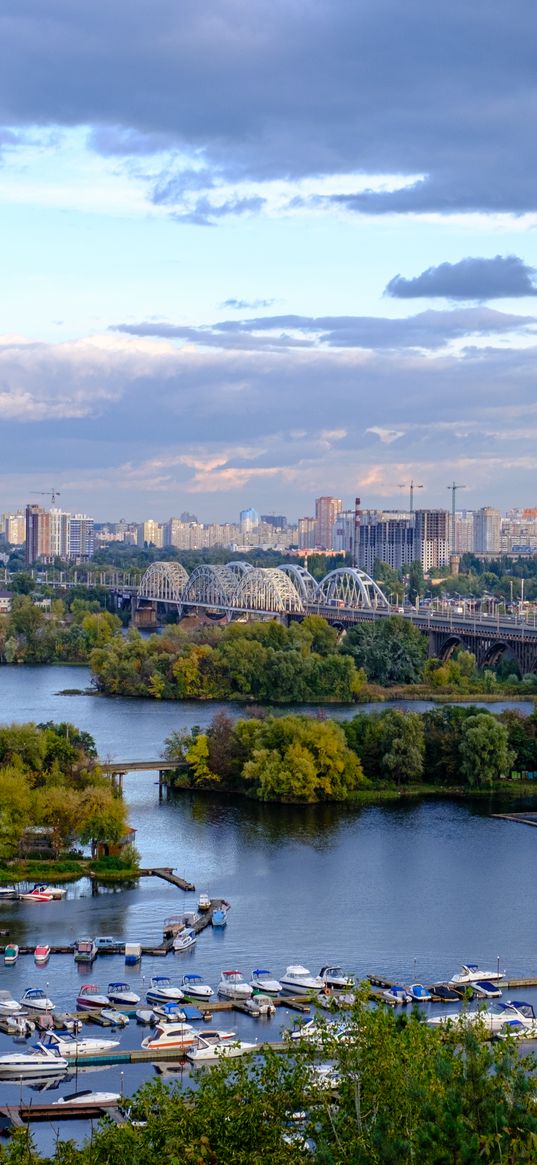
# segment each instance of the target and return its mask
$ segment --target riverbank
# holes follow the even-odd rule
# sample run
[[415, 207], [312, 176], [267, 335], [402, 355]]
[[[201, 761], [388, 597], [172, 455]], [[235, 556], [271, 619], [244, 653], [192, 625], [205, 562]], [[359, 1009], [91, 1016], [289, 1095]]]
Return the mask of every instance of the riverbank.
[[85, 877], [104, 883], [113, 883], [132, 882], [139, 877], [139, 866], [130, 866], [115, 859], [104, 859], [97, 861], [90, 858], [76, 857], [57, 860], [26, 860], [18, 859], [11, 862], [4, 862], [0, 867], [0, 885], [23, 882], [69, 883]]

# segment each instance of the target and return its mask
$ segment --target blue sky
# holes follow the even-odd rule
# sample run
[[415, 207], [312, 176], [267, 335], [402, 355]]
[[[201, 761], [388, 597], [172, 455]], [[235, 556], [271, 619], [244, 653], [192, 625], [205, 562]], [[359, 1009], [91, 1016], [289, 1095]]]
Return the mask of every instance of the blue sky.
[[7, 65], [0, 76], [0, 203], [2, 226], [0, 376], [0, 509], [20, 505], [51, 485], [60, 489], [63, 507], [111, 518], [168, 517], [188, 508], [204, 520], [232, 519], [247, 505], [297, 516], [311, 512], [314, 495], [327, 492], [368, 505], [399, 506], [406, 497], [398, 485], [411, 477], [424, 484], [420, 504], [448, 505], [447, 482], [465, 482], [464, 505], [535, 505], [537, 410], [535, 355], [537, 319], [535, 125], [537, 111], [533, 58], [537, 19], [531, 0], [518, 0], [515, 19], [502, 1], [431, 5], [421, 0], [207, 0], [203, 6], [175, 0], [99, 0], [83, 6], [60, 0], [5, 0], [0, 27]]

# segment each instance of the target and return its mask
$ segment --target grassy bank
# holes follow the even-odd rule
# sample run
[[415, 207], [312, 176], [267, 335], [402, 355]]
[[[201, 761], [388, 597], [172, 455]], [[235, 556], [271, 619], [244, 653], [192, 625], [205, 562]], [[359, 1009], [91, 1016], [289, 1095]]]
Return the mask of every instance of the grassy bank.
[[51, 884], [71, 882], [84, 877], [90, 877], [106, 883], [130, 881], [138, 877], [138, 867], [133, 867], [121, 862], [117, 859], [103, 859], [99, 861], [81, 857], [75, 857], [56, 860], [16, 860], [0, 864], [0, 885], [22, 882], [46, 882]]
[[537, 706], [537, 698], [533, 690], [526, 692], [521, 692], [520, 688], [499, 689], [492, 693], [473, 690], [465, 691], [434, 687], [425, 684], [399, 685], [388, 687], [372, 684], [366, 684], [361, 691], [356, 702], [360, 704], [398, 700], [411, 701], [432, 701], [436, 703], [467, 703], [476, 701], [490, 703], [509, 701], [525, 703], [530, 702]]

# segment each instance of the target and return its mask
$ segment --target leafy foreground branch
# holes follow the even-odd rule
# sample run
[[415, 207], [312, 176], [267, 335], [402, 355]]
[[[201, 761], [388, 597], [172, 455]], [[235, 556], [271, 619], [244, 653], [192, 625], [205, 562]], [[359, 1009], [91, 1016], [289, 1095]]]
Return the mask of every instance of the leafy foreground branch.
[[[520, 1165], [537, 1160], [537, 1110], [534, 1075], [537, 1064], [533, 1056], [520, 1058], [514, 1038], [488, 1045], [476, 1024], [446, 1036], [426, 1026], [414, 1013], [408, 1019], [358, 1002], [343, 1039], [335, 1039], [328, 1024], [315, 1048], [305, 1039], [283, 1056], [268, 1050], [253, 1061], [224, 1062], [200, 1076], [194, 1088], [167, 1087], [157, 1080], [147, 1084], [126, 1104], [128, 1123], [119, 1127], [105, 1120], [84, 1146], [58, 1142], [52, 1161], [60, 1165], [183, 1165], [276, 1165], [306, 1161], [324, 1165], [475, 1165], [479, 1162]], [[0, 1153], [0, 1165], [32, 1165], [41, 1161], [28, 1134], [22, 1131]], [[321, 1057], [333, 1066], [329, 1078], [315, 1069]]]

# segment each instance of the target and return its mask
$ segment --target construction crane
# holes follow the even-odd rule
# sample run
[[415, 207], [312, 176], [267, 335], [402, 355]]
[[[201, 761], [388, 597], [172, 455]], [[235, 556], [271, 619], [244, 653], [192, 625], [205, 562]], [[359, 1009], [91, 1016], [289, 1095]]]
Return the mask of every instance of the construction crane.
[[451, 512], [452, 516], [451, 521], [451, 552], [455, 554], [455, 545], [456, 541], [455, 536], [455, 524], [456, 502], [456, 494], [458, 490], [466, 488], [466, 485], [458, 484], [454, 481], [446, 488], [452, 492], [452, 503]]
[[51, 505], [54, 506], [56, 498], [60, 496], [60, 491], [54, 488], [46, 491], [32, 491], [37, 495], [50, 497]]
[[415, 483], [412, 478], [409, 484], [408, 482], [398, 484], [400, 489], [409, 488], [410, 493], [409, 494], [409, 509], [412, 514], [413, 511], [414, 489], [420, 489], [424, 488], [422, 484]]

